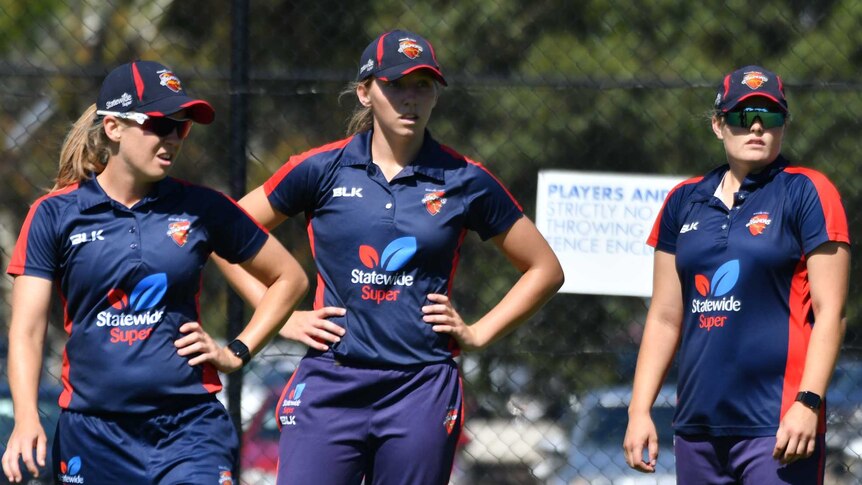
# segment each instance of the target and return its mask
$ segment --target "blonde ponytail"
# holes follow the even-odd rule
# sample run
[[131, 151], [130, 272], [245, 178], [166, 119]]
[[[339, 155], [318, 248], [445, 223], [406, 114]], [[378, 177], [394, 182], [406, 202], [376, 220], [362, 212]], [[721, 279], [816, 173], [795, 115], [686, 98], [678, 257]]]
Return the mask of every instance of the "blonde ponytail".
[[[371, 107], [367, 107], [357, 102], [354, 110], [348, 120], [347, 131], [347, 135], [352, 135], [371, 130], [373, 126], [373, 113]], [[352, 82], [340, 93], [339, 98], [347, 96], [356, 96], [356, 88], [361, 84], [366, 84], [366, 88], [372, 83], [374, 78], [370, 77], [361, 82]]]
[[101, 120], [96, 117], [96, 105], [92, 104], [73, 125], [65, 139], [60, 154], [58, 174], [52, 191], [80, 182], [89, 178], [91, 173], [101, 173], [105, 168], [110, 155], [110, 145], [102, 127]]

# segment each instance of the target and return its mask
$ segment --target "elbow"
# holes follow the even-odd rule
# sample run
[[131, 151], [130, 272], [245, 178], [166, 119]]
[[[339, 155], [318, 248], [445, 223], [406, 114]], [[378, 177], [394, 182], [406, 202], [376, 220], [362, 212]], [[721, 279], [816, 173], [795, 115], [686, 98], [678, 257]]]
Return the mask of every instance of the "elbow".
[[554, 293], [558, 292], [563, 285], [565, 281], [565, 277], [564, 272], [558, 260], [555, 259], [555, 263], [551, 272], [551, 280], [553, 291]]
[[305, 297], [308, 292], [310, 286], [308, 278], [303, 271], [295, 277], [295, 284], [294, 282], [295, 291], [298, 296], [298, 301]]

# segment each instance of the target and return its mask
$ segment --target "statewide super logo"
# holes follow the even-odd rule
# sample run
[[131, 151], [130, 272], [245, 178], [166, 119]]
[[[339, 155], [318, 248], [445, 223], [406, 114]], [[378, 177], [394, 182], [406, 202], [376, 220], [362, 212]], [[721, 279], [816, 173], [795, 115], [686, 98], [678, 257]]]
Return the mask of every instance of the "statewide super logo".
[[757, 236], [763, 233], [766, 228], [772, 221], [769, 217], [769, 212], [756, 212], [752, 217], [746, 225], [752, 235]]
[[411, 59], [415, 59], [420, 56], [424, 49], [413, 39], [409, 38], [399, 39], [399, 47], [398, 52], [403, 54]]
[[157, 309], [168, 289], [167, 277], [165, 273], [160, 273], [144, 277], [128, 295], [125, 290], [118, 288], [111, 289], [107, 294], [107, 298], [110, 308], [97, 314], [96, 323], [97, 327], [114, 327], [110, 329], [111, 343], [118, 343], [122, 342], [132, 345], [137, 342], [148, 339], [154, 326], [162, 320], [164, 313], [164, 306]]
[[85, 484], [84, 479], [80, 474], [82, 466], [82, 461], [79, 456], [75, 456], [67, 461], [60, 460], [60, 473], [58, 473], [57, 478], [60, 483], [81, 484]]
[[295, 409], [301, 405], [301, 397], [306, 386], [306, 383], [297, 383], [290, 391], [281, 404], [282, 411], [279, 417], [282, 426], [292, 426], [296, 424], [296, 418], [293, 414]]
[[[721, 265], [713, 275], [711, 279], [702, 274], [695, 275], [695, 290], [704, 298], [693, 298], [691, 308], [692, 314], [699, 314], [699, 327], [709, 331], [715, 327], [723, 327], [727, 321], [728, 315], [723, 315], [719, 313], [732, 313], [739, 312], [741, 308], [741, 302], [731, 295], [727, 296], [735, 286], [739, 279], [740, 269], [739, 260], [731, 260]], [[718, 313], [718, 315], [706, 315]]]
[[354, 269], [351, 273], [351, 282], [355, 284], [362, 284], [361, 299], [375, 301], [378, 305], [384, 301], [397, 301], [400, 291], [391, 287], [408, 287], [413, 285], [414, 277], [401, 270], [412, 258], [418, 249], [415, 237], [400, 237], [392, 241], [386, 246], [381, 254], [373, 247], [369, 245], [360, 245], [359, 250], [359, 258], [364, 267], [370, 270]]
[[425, 206], [428, 213], [433, 216], [438, 214], [447, 201], [445, 197], [445, 191], [441, 190], [436, 190], [426, 194], [421, 201]]

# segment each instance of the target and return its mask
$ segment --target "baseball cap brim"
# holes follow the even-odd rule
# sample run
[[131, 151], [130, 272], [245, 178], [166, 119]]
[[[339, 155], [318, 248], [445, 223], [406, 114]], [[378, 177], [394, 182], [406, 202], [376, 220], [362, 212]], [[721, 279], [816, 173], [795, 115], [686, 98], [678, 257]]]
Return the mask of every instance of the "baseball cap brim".
[[188, 118], [199, 124], [209, 124], [214, 120], [215, 116], [214, 108], [209, 103], [205, 101], [184, 96], [170, 96], [137, 108], [137, 111], [151, 116], [160, 117], [164, 117], [185, 109], [188, 114]]
[[373, 74], [376, 77], [385, 81], [391, 81], [396, 80], [406, 75], [419, 70], [426, 70], [439, 82], [445, 86], [449, 86], [439, 69], [429, 64], [421, 64], [419, 65], [411, 65], [406, 69], [402, 66], [394, 66], [390, 68], [383, 69]]
[[765, 92], [754, 92], [740, 97], [736, 101], [733, 105], [726, 107], [724, 111], [727, 112], [731, 111], [744, 100], [755, 97], [761, 97], [769, 100], [775, 103], [784, 113], [788, 112], [787, 106], [774, 96]]

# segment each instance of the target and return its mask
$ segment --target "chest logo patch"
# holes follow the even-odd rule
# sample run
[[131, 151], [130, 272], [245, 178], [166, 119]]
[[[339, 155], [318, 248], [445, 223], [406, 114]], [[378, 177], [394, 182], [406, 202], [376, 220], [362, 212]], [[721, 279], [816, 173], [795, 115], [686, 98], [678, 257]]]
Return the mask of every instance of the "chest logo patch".
[[447, 201], [445, 197], [445, 191], [441, 190], [437, 190], [428, 193], [423, 197], [421, 202], [424, 204], [428, 213], [433, 216], [438, 214]]
[[769, 224], [773, 221], [769, 218], [769, 212], [756, 212], [745, 226], [748, 227], [750, 233], [755, 236], [761, 235]]
[[184, 219], [169, 223], [167, 234], [179, 247], [183, 247], [187, 243], [190, 230], [190, 221]]

